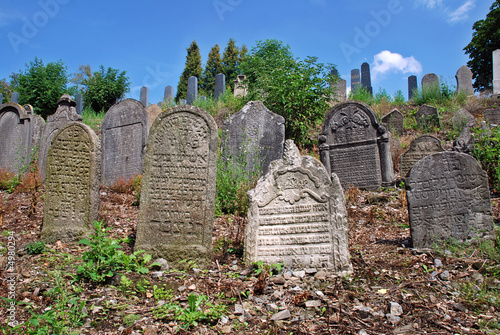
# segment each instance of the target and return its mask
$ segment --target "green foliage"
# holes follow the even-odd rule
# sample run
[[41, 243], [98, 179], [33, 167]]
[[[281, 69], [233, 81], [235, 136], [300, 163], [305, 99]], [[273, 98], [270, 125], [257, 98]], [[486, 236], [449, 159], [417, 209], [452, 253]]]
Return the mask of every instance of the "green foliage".
[[153, 296], [156, 301], [162, 300], [167, 301], [172, 300], [173, 298], [172, 289], [167, 289], [159, 287], [156, 285], [154, 285], [153, 288]]
[[374, 98], [376, 103], [379, 104], [384, 102], [391, 103], [392, 101], [393, 100], [391, 95], [384, 89], [380, 88], [378, 92], [376, 93]]
[[225, 74], [226, 84], [231, 92], [234, 90], [234, 81], [237, 77], [240, 72], [239, 67], [241, 63], [242, 59], [246, 58], [246, 47], [243, 46], [241, 50], [237, 47], [235, 41], [231, 38], [228, 42], [223, 54], [222, 59], [222, 63], [223, 73]]
[[264, 264], [264, 262], [259, 260], [259, 261], [251, 263], [254, 267], [254, 271], [257, 276], [261, 274], [264, 270], [268, 272], [270, 274], [279, 274], [281, 271], [284, 265], [284, 263], [273, 264], [269, 265], [268, 264]]
[[36, 241], [38, 242], [33, 242], [29, 243], [25, 246], [26, 252], [31, 255], [42, 254], [45, 249], [45, 243], [42, 241]]
[[490, 10], [485, 19], [475, 22], [473, 26], [473, 32], [471, 42], [464, 48], [465, 54], [468, 54], [470, 59], [467, 64], [473, 73], [474, 83], [473, 85], [476, 90], [481, 91], [487, 89], [491, 90], [493, 78], [492, 63], [492, 52], [500, 47], [500, 0], [495, 0], [491, 6]]
[[92, 128], [95, 132], [96, 131], [100, 130], [101, 125], [106, 112], [105, 110], [102, 110], [96, 113], [96, 112], [89, 107], [85, 107], [82, 114], [83, 122], [85, 124]]
[[480, 163], [483, 169], [487, 172], [491, 189], [498, 191], [500, 191], [500, 126], [492, 129], [490, 134], [485, 133], [489, 130], [482, 130], [477, 128], [473, 129], [475, 135], [477, 139], [477, 141], [472, 150], [472, 154]]
[[398, 90], [394, 95], [393, 99], [395, 104], [400, 106], [404, 104], [405, 102], [405, 98], [402, 91], [400, 90]]
[[215, 76], [220, 73], [222, 73], [222, 62], [220, 52], [220, 47], [216, 44], [211, 50], [208, 56], [208, 59], [204, 70], [200, 79], [200, 88], [203, 93], [208, 97], [213, 96], [213, 92], [215, 87]]
[[3, 96], [3, 101], [0, 101], [0, 104], [3, 104], [5, 100], [5, 102], [10, 101], [11, 93], [12, 95], [13, 90], [12, 86], [7, 82], [5, 78], [0, 80], [0, 94], [4, 95]]
[[0, 169], [0, 190], [5, 190], [9, 193], [12, 193], [17, 186], [19, 185], [20, 181], [20, 180], [19, 176], [4, 169]]
[[365, 103], [369, 105], [372, 105], [375, 101], [373, 97], [368, 90], [364, 87], [360, 85], [355, 89], [356, 90], [350, 92], [349, 95], [348, 100], [355, 101], [360, 101]]
[[448, 85], [447, 81], [441, 81], [441, 85], [433, 85], [429, 87], [422, 89], [417, 89], [414, 91], [414, 95], [412, 99], [415, 104], [420, 105], [425, 104], [440, 105], [444, 107], [451, 107], [455, 105], [463, 106], [467, 100], [467, 94], [464, 92], [456, 92], [456, 87]]
[[215, 100], [212, 96], [208, 96], [206, 100], [198, 99], [194, 101], [192, 105], [202, 108], [214, 117], [222, 114], [224, 117], [226, 113], [231, 114], [240, 110], [245, 104], [246, 100], [240, 97], [234, 97], [233, 92], [227, 89], [223, 95], [219, 96], [219, 99]]
[[177, 88], [177, 93], [175, 98], [178, 102], [181, 99], [186, 99], [187, 95], [187, 89], [188, 81], [189, 77], [194, 76], [200, 79], [202, 72], [201, 61], [201, 57], [199, 48], [196, 41], [192, 40], [191, 44], [187, 50], [186, 62], [185, 67], [181, 75]]

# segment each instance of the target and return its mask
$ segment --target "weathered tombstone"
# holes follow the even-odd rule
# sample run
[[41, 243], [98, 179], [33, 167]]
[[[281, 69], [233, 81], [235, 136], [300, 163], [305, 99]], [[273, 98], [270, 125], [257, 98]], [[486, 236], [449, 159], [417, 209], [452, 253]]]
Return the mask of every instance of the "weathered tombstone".
[[500, 49], [498, 49], [493, 51], [492, 57], [493, 69], [493, 94], [500, 94]]
[[351, 92], [355, 92], [359, 86], [360, 84], [360, 70], [358, 69], [355, 69], [351, 70]]
[[361, 84], [370, 94], [374, 93], [372, 91], [371, 80], [370, 69], [369, 64], [365, 62], [361, 66]]
[[422, 135], [412, 141], [409, 148], [406, 152], [401, 155], [400, 160], [400, 173], [401, 177], [405, 177], [416, 162], [425, 157], [432, 154], [444, 151], [441, 145], [440, 140], [433, 136], [429, 135]]
[[350, 185], [360, 188], [371, 189], [392, 184], [394, 177], [389, 141], [389, 134], [385, 128], [377, 122], [375, 114], [366, 104], [359, 102], [347, 102], [335, 106], [329, 111], [323, 123], [322, 132], [318, 137], [321, 160], [328, 172], [337, 174], [344, 189]]
[[142, 174], [144, 162], [145, 149], [147, 142], [149, 130], [149, 119], [144, 105], [138, 101], [133, 99], [125, 99], [112, 106], [106, 113], [102, 122], [101, 130], [102, 144], [102, 184], [112, 186], [118, 178], [128, 179], [134, 175]]
[[484, 117], [485, 121], [491, 125], [500, 125], [500, 108], [495, 108], [497, 109], [486, 109], [484, 112]]
[[51, 243], [58, 241], [69, 242], [77, 241], [93, 232], [93, 222], [98, 219], [100, 178], [101, 168], [101, 153], [99, 139], [91, 128], [80, 122], [74, 122], [64, 126], [54, 135], [47, 157], [47, 167], [45, 185], [45, 202], [43, 223], [41, 235], [42, 240]]
[[0, 93], [0, 105], [3, 104], [3, 94]]
[[417, 126], [421, 129], [425, 129], [433, 127], [440, 127], [439, 116], [437, 108], [432, 106], [427, 105], [423, 104], [415, 114], [415, 118], [417, 123]]
[[170, 86], [166, 86], [164, 92], [164, 101], [166, 102], [173, 101], [174, 95], [174, 89], [173, 87], [169, 85]]
[[474, 135], [471, 129], [473, 127], [477, 124], [475, 118], [467, 123], [458, 137], [458, 138], [454, 140], [453, 145], [453, 151], [461, 152], [463, 153], [470, 154], [472, 150], [476, 140]]
[[19, 103], [19, 94], [18, 92], [14, 92], [11, 94], [11, 98], [10, 102], [15, 103]]
[[474, 116], [471, 115], [467, 110], [463, 109], [459, 109], [452, 118], [451, 120], [452, 128], [460, 133], [469, 122], [474, 120]]
[[219, 97], [224, 96], [225, 92], [225, 75], [221, 73], [220, 73], [215, 76], [214, 100], [215, 99], [219, 99]]
[[292, 140], [286, 140], [284, 156], [272, 163], [267, 174], [261, 178], [254, 189], [248, 192], [249, 200], [248, 221], [245, 231], [245, 244], [244, 259], [248, 264], [259, 261], [269, 264], [284, 263], [285, 267], [300, 268], [329, 268], [339, 275], [346, 275], [353, 272], [348, 248], [347, 223], [347, 212], [342, 188], [335, 174], [331, 178], [321, 163], [312, 156], [300, 156], [299, 152]]
[[464, 92], [469, 95], [473, 95], [474, 94], [474, 90], [472, 84], [473, 75], [472, 72], [468, 66], [464, 65], [459, 68], [459, 69], [456, 74], [457, 86], [457, 92]]
[[493, 224], [487, 174], [473, 157], [462, 153], [448, 151], [428, 156], [417, 162], [406, 179], [408, 209], [412, 241], [415, 248], [427, 248], [440, 241], [446, 241], [452, 238], [460, 242], [470, 241], [474, 238], [485, 239], [494, 237]]
[[423, 91], [426, 90], [440, 89], [439, 88], [439, 80], [438, 76], [433, 73], [429, 73], [429, 74], [424, 75], [423, 79], [422, 77], [421, 86]]
[[149, 104], [149, 91], [148, 87], [143, 86], [141, 89], [140, 94], [140, 101], [146, 108]]
[[389, 132], [402, 136], [404, 133], [404, 119], [403, 115], [399, 110], [395, 109], [394, 108], [391, 112], [382, 117], [381, 121]]
[[[28, 104], [23, 106], [25, 110], [30, 118], [30, 132], [31, 136], [30, 155], [30, 159], [29, 157], [30, 162], [36, 157], [38, 160], [39, 153], [39, 149], [40, 143], [45, 126], [45, 120], [40, 116], [35, 114], [32, 106]], [[38, 167], [38, 162], [37, 165]]]
[[159, 115], [162, 113], [162, 109], [157, 105], [155, 104], [151, 104], [146, 110], [148, 116], [149, 122], [149, 127], [150, 129], [154, 121], [157, 117]]
[[76, 111], [78, 115], [82, 115], [83, 114], [84, 104], [83, 95], [81, 94], [77, 94], [76, 97]]
[[52, 141], [57, 132], [67, 124], [73, 122], [77, 122], [82, 121], [82, 117], [76, 113], [76, 103], [68, 94], [64, 94], [58, 101], [58, 106], [56, 112], [48, 117], [41, 137], [39, 149], [39, 155], [38, 159], [39, 169], [42, 180], [45, 180], [46, 174], [47, 155]]
[[228, 159], [232, 159], [236, 165], [244, 161], [246, 172], [257, 171], [266, 173], [269, 165], [271, 161], [281, 158], [283, 154], [283, 148], [285, 136], [285, 121], [283, 117], [272, 112], [260, 101], [250, 101], [237, 113], [232, 115], [224, 121], [223, 132], [223, 155]]
[[413, 98], [415, 93], [418, 88], [417, 83], [417, 77], [414, 75], [408, 77], [408, 100], [414, 99]]
[[187, 100], [186, 98], [187, 104], [192, 104], [198, 97], [198, 78], [194, 76], [192, 76], [188, 78], [187, 98]]
[[331, 84], [331, 86], [335, 91], [335, 92], [332, 97], [333, 100], [337, 100], [341, 102], [345, 102], [346, 100], [346, 80], [343, 79], [339, 77], [338, 72], [335, 68], [331, 72], [331, 74], [338, 80], [333, 84]]
[[247, 94], [247, 87], [246, 76], [244, 75], [238, 75], [236, 80], [234, 80], [234, 97], [245, 97]]
[[193, 261], [201, 268], [206, 268], [211, 264], [212, 244], [212, 227], [214, 215], [217, 160], [218, 132], [216, 123], [208, 113], [197, 107], [187, 105], [174, 107], [162, 113], [153, 124], [148, 141], [142, 184], [135, 250], [144, 250], [156, 257], [163, 257], [175, 268], [183, 267], [181, 261]]

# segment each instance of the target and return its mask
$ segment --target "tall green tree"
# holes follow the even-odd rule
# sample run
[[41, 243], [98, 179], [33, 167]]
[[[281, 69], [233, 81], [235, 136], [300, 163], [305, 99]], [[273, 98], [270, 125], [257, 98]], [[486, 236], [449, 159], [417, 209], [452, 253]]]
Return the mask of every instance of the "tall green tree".
[[215, 84], [215, 76], [220, 73], [222, 73], [222, 64], [220, 52], [220, 48], [218, 44], [213, 46], [208, 56], [208, 59], [200, 81], [200, 87], [206, 95], [212, 95], [214, 90]]
[[231, 38], [228, 42], [223, 54], [222, 59], [223, 72], [225, 75], [226, 81], [226, 85], [229, 85], [232, 92], [234, 89], [234, 81], [239, 73], [240, 55], [240, 51], [236, 45], [235, 41]]
[[491, 6], [490, 10], [485, 19], [475, 22], [473, 26], [473, 33], [471, 42], [464, 48], [466, 54], [468, 54], [470, 59], [467, 63], [473, 73], [474, 83], [473, 85], [476, 90], [481, 91], [492, 88], [493, 75], [492, 70], [492, 52], [497, 49], [500, 49], [500, 0], [495, 0]]
[[189, 77], [194, 76], [200, 79], [202, 72], [200, 51], [196, 41], [193, 40], [191, 44], [187, 50], [186, 62], [184, 70], [180, 78], [177, 89], [176, 100], [186, 99], [187, 95], [187, 89], [188, 81]]

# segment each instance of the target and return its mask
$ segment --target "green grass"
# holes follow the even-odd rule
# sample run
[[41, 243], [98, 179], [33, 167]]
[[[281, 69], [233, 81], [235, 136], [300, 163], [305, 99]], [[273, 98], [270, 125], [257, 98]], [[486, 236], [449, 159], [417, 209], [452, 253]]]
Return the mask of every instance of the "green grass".
[[83, 123], [87, 125], [91, 128], [96, 132], [100, 131], [100, 129], [104, 116], [107, 112], [103, 111], [96, 113], [91, 109], [89, 108], [85, 108], [82, 113]]

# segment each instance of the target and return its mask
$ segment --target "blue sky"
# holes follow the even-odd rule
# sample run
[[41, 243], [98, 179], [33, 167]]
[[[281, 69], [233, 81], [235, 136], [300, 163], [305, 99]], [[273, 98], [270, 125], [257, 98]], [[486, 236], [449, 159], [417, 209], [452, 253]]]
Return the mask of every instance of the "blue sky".
[[46, 63], [61, 60], [67, 65], [69, 74], [76, 72], [80, 65], [89, 64], [96, 71], [100, 65], [126, 70], [132, 84], [127, 97], [139, 99], [141, 86], [149, 86], [150, 104], [162, 100], [165, 86], [170, 85], [176, 88], [185, 64], [186, 50], [192, 40], [196, 40], [200, 48], [203, 66], [212, 46], [218, 43], [222, 52], [230, 38], [234, 38], [238, 46], [245, 44], [250, 50], [257, 40], [277, 39], [289, 44], [295, 57], [317, 56], [320, 62], [335, 64], [349, 87], [351, 69], [359, 68], [364, 61], [370, 63], [373, 91], [385, 88], [392, 95], [400, 88], [407, 97], [407, 76], [416, 75], [419, 86], [424, 74], [433, 72], [451, 85], [456, 85], [455, 76], [457, 70], [469, 60], [462, 50], [471, 40], [473, 22], [486, 17], [493, 0], [354, 0], [350, 1], [308, 0], [189, 0], [179, 1], [86, 0], [0, 0], [0, 79], [25, 68], [25, 64], [38, 57]]

